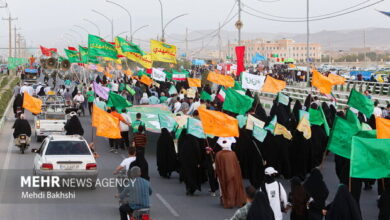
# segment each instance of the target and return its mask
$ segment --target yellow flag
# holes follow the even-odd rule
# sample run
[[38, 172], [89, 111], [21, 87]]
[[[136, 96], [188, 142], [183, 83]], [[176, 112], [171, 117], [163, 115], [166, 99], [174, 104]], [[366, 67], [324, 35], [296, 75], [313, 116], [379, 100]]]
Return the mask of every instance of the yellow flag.
[[115, 139], [120, 139], [121, 137], [119, 123], [119, 119], [115, 118], [115, 117], [94, 105], [93, 107], [92, 126], [96, 127], [97, 128], [96, 135], [98, 136]]
[[157, 41], [155, 40], [151, 40], [150, 43], [152, 59], [155, 61], [165, 62], [169, 63], [173, 63], [176, 64], [176, 46], [164, 43], [164, 42]]
[[234, 79], [230, 76], [219, 74], [218, 74], [214, 72], [209, 72], [207, 77], [207, 81], [208, 80], [214, 83], [225, 86], [226, 87], [233, 87], [234, 85]]
[[305, 139], [310, 139], [311, 137], [311, 129], [310, 124], [307, 118], [306, 117], [302, 117], [302, 118], [297, 127], [297, 130], [301, 132], [303, 132], [303, 137], [304, 135]]
[[283, 135], [283, 137], [289, 140], [293, 139], [292, 138], [292, 135], [290, 131], [288, 130], [287, 129], [287, 128], [282, 125], [278, 123], [276, 123], [274, 131], [274, 135]]
[[152, 79], [145, 75], [142, 75], [141, 79], [139, 81], [149, 86], [152, 85], [153, 81]]
[[24, 108], [33, 113], [34, 114], [39, 114], [41, 111], [42, 104], [42, 100], [33, 97], [26, 92], [24, 92], [23, 104], [23, 108]]
[[[117, 54], [125, 57], [133, 61], [138, 63], [147, 69], [151, 69], [152, 68], [153, 62], [152, 56], [151, 54], [147, 54], [142, 56], [141, 54], [133, 52], [123, 52], [120, 47], [121, 46], [116, 46]], [[115, 39], [116, 45], [120, 45], [118, 38]]]
[[133, 74], [133, 72], [129, 69], [125, 70], [124, 73], [128, 76], [132, 76]]

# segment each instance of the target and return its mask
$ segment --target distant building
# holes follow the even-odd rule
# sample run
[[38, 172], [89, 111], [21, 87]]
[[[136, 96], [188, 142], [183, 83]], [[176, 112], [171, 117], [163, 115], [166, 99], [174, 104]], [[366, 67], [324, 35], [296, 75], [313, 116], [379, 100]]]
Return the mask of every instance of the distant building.
[[[252, 57], [257, 53], [258, 53], [268, 58], [281, 61], [285, 59], [292, 58], [299, 62], [306, 62], [307, 50], [306, 43], [298, 43], [290, 39], [284, 39], [273, 41], [268, 41], [261, 39], [257, 39], [253, 40], [245, 40], [240, 43], [244, 46], [246, 46], [245, 55], [245, 63], [251, 63]], [[310, 43], [309, 46], [309, 58], [316, 60], [320, 60], [322, 55], [321, 49], [321, 45], [317, 43]], [[227, 50], [227, 56], [235, 57], [235, 48], [238, 44], [229, 44]]]

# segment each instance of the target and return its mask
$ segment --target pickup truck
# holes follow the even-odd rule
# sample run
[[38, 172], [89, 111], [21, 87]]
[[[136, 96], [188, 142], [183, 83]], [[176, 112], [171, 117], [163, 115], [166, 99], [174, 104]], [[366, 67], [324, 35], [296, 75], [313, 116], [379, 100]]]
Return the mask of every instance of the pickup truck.
[[65, 112], [65, 105], [63, 97], [59, 96], [52, 96], [48, 95], [50, 96], [43, 97], [42, 113], [34, 117], [35, 131], [35, 136], [37, 141], [40, 142], [43, 138], [53, 134], [65, 134], [65, 130], [64, 127], [67, 121], [67, 116]]
[[37, 142], [41, 141], [46, 137], [53, 134], [65, 134], [65, 130], [64, 127], [67, 121], [67, 115], [63, 112], [46, 112], [40, 114], [35, 117], [35, 135]]

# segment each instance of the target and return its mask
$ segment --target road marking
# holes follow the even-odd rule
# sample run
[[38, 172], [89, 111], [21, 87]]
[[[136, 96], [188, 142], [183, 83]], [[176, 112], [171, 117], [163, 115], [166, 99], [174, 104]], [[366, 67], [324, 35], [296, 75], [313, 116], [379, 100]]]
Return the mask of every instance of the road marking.
[[179, 217], [179, 215], [173, 207], [158, 193], [156, 193], [156, 196], [163, 204], [171, 213], [173, 216], [178, 217]]
[[[8, 147], [5, 158], [3, 164], [1, 168], [3, 171], [7, 171], [9, 166], [10, 158], [11, 154], [11, 150], [13, 146], [13, 140], [14, 139], [10, 138], [10, 143], [9, 141]], [[0, 198], [2, 198], [2, 194], [4, 191], [5, 184], [7, 173], [5, 173], [0, 180]]]

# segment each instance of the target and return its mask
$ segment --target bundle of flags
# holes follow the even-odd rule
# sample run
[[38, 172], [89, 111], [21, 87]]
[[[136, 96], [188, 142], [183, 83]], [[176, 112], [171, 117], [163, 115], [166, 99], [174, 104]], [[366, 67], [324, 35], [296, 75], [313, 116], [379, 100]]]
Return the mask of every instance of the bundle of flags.
[[[351, 160], [350, 167], [350, 176], [356, 178], [366, 178], [371, 179], [390, 178], [390, 120], [382, 118], [376, 118], [376, 130], [371, 130], [371, 128], [365, 124], [361, 124], [355, 113], [349, 109], [345, 118], [336, 116], [333, 127], [330, 134], [328, 145], [328, 150], [340, 156]], [[355, 109], [364, 114], [368, 119], [372, 115], [374, 108], [373, 101], [362, 94], [353, 89], [350, 94], [348, 102], [349, 107]]]

